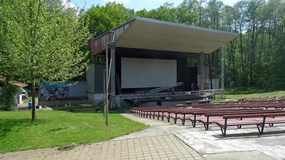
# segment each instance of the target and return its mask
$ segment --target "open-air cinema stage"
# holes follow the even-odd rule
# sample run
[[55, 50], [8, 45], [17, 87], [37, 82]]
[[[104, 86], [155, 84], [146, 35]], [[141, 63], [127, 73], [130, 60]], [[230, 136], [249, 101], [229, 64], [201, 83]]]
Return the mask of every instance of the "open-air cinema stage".
[[[101, 66], [101, 70], [98, 70], [98, 64], [92, 64], [87, 74], [89, 91], [88, 92], [89, 99], [98, 102], [101, 97], [110, 97], [117, 102], [125, 100], [135, 102], [143, 102], [154, 101], [160, 104], [166, 101], [185, 101], [193, 99], [199, 99], [205, 97], [204, 90], [220, 89], [219, 85], [213, 83], [219, 83], [219, 80], [211, 75], [211, 66], [205, 65], [204, 58], [222, 47], [228, 42], [234, 39], [238, 34], [210, 29], [175, 23], [145, 18], [137, 17], [91, 40], [91, 51], [94, 56], [102, 56], [106, 57], [107, 65]], [[188, 66], [191, 59], [199, 59], [199, 64]], [[198, 84], [199, 91], [193, 91], [193, 84]], [[102, 93], [106, 91], [106, 84], [109, 84], [108, 88], [108, 93]], [[101, 77], [101, 81], [93, 77], [97, 77]], [[105, 73], [106, 69], [110, 72]]]

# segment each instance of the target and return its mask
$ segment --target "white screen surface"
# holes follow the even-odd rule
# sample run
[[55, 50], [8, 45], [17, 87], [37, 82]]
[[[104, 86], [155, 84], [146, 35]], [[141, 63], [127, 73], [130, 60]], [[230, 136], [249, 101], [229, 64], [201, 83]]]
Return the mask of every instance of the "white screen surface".
[[141, 88], [156, 87], [160, 87], [168, 85], [172, 85], [177, 83], [177, 61], [175, 60], [155, 59], [133, 58], [128, 58], [122, 57], [121, 62], [121, 88]]

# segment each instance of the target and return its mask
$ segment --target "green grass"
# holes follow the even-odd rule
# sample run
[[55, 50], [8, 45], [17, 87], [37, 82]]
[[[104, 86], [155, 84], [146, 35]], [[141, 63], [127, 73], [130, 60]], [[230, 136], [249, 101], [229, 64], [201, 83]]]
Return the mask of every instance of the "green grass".
[[105, 126], [105, 119], [101, 113], [73, 113], [61, 111], [37, 111], [37, 119], [35, 122], [31, 122], [31, 113], [28, 111], [19, 111], [17, 112], [0, 112], [0, 152], [8, 152], [40, 148], [60, 146], [71, 144], [78, 144], [102, 141], [114, 138], [123, 135], [148, 128], [148, 126], [130, 120], [118, 114], [110, 114], [109, 118], [110, 126]]
[[227, 93], [224, 95], [224, 99], [221, 99], [221, 95], [217, 95], [215, 100], [212, 102], [220, 102], [232, 100], [237, 100], [245, 98], [264, 98], [266, 97], [271, 98], [276, 96], [278, 98], [284, 96], [285, 96], [285, 91], [275, 91], [271, 92], [260, 93], [244, 94], [231, 94]]
[[103, 110], [103, 106], [71, 106], [65, 107], [61, 106], [59, 107], [53, 107], [53, 110], [62, 111], [68, 111], [75, 110], [79, 112], [86, 110], [89, 110], [90, 112], [94, 111], [94, 113], [97, 108], [100, 109], [101, 113]]
[[270, 88], [262, 88], [246, 87], [235, 87], [237, 88], [227, 89], [225, 92], [229, 94], [247, 94], [260, 93], [264, 93], [276, 91], [276, 89]]

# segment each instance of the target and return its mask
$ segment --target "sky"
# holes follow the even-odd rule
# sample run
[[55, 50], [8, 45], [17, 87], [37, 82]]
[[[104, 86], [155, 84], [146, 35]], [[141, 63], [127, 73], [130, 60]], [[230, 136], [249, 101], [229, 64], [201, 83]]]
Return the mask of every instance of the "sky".
[[[165, 3], [165, 2], [172, 3], [176, 6], [180, 4], [184, 0], [71, 0], [71, 3], [67, 4], [71, 7], [75, 7], [76, 6], [80, 8], [88, 9], [89, 8], [93, 5], [98, 5], [96, 4], [102, 5], [106, 4], [108, 2], [115, 2], [123, 4], [126, 7], [130, 9], [134, 9], [136, 11], [144, 9], [149, 10], [157, 8]], [[232, 6], [237, 2], [241, 0], [222, 0], [224, 4]], [[66, 1], [67, 0], [63, 0], [64, 4]]]

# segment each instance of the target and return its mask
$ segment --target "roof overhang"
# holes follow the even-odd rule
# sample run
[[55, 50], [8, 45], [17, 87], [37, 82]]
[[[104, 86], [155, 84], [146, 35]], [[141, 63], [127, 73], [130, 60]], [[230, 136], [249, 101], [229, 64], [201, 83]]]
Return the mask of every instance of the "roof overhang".
[[[11, 81], [10, 83], [18, 87], [27, 87], [28, 85], [24, 83], [15, 81]], [[5, 81], [5, 78], [0, 78], [0, 85], [3, 85]]]
[[223, 46], [228, 42], [232, 40], [237, 37], [236, 33], [227, 32], [216, 30], [204, 28], [181, 24], [157, 20], [145, 18], [137, 17], [118, 27], [92, 40], [91, 43], [92, 53], [96, 54], [105, 49], [105, 46], [108, 41], [115, 41], [117, 47], [154, 50], [165, 51], [179, 52], [188, 53], [212, 53], [216, 50]]

